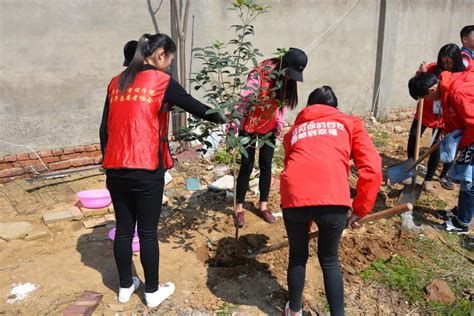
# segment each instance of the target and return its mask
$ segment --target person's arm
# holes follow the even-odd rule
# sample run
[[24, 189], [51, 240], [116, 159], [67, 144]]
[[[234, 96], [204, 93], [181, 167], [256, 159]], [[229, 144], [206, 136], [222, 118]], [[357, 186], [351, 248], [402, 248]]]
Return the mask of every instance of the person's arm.
[[199, 118], [204, 119], [211, 122], [218, 123], [225, 123], [218, 113], [205, 114], [207, 111], [211, 109], [211, 108], [203, 104], [199, 101], [194, 98], [189, 94], [185, 90], [178, 82], [171, 78], [165, 93], [164, 100], [165, 103], [168, 103], [173, 106], [174, 105], [179, 107], [185, 111]]
[[102, 154], [103, 159], [105, 157], [105, 153], [108, 137], [108, 132], [107, 125], [109, 109], [109, 98], [108, 94], [107, 94], [104, 106], [99, 132], [100, 142]]
[[285, 123], [285, 118], [287, 110], [287, 106], [285, 104], [282, 108], [278, 109], [277, 108], [276, 118], [277, 122], [276, 123], [276, 133], [275, 131], [277, 138], [280, 135]]
[[372, 211], [378, 193], [382, 182], [382, 160], [365, 128], [362, 120], [357, 120], [352, 131], [352, 151], [351, 155], [355, 166], [358, 170], [358, 178], [356, 187], [357, 193], [352, 203], [353, 214], [359, 217], [363, 217]]

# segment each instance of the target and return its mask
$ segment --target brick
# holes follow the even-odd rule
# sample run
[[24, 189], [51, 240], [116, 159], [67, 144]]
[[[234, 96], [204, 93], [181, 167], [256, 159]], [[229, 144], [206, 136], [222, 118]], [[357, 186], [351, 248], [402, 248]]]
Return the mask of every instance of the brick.
[[6, 183], [11, 181], [11, 179], [7, 177], [3, 178], [0, 178], [0, 185], [2, 183]]
[[38, 164], [34, 165], [30, 165], [26, 167], [25, 168], [26, 171], [32, 173], [36, 173], [32, 170], [34, 169], [37, 172], [43, 172], [48, 170], [46, 167], [41, 164]]
[[193, 150], [188, 150], [176, 155], [176, 157], [179, 163], [182, 163], [188, 161], [196, 161], [200, 160], [200, 158], [199, 153]]
[[84, 157], [80, 158], [74, 159], [70, 161], [74, 167], [77, 167], [89, 165], [94, 163], [94, 161], [92, 158], [88, 157]]
[[19, 161], [18, 163], [23, 167], [25, 167], [38, 164], [39, 160], [34, 160], [28, 159], [30, 160]]
[[52, 151], [52, 155], [55, 156], [62, 156], [63, 154], [63, 150], [61, 149], [53, 149]]
[[8, 162], [9, 163], [4, 163], [0, 164], [0, 171], [6, 169], [12, 168], [14, 167], [14, 163]]
[[81, 295], [76, 301], [76, 302], [67, 306], [63, 311], [62, 316], [73, 316], [80, 315], [89, 316], [93, 315], [95, 310], [101, 301], [103, 296], [102, 294], [96, 292], [88, 291], [84, 291]]
[[99, 144], [95, 144], [96, 149], [100, 151], [101, 149], [100, 142]]
[[83, 146], [79, 146], [74, 148], [74, 152], [79, 153], [80, 153], [85, 151], [85, 147]]
[[46, 225], [47, 224], [48, 225], [49, 224], [61, 221], [70, 221], [74, 218], [73, 217], [70, 212], [66, 210], [67, 211], [53, 212], [43, 213], [43, 219]]
[[48, 236], [48, 233], [45, 231], [34, 231], [30, 233], [28, 233], [28, 235], [24, 238], [26, 241], [30, 241], [46, 237]]
[[80, 208], [80, 209], [82, 213], [85, 217], [97, 216], [104, 215], [109, 213], [109, 211], [108, 207], [104, 208], [94, 209], [90, 209], [83, 207]]
[[38, 153], [41, 158], [50, 157], [52, 156], [52, 154], [51, 150], [43, 150], [39, 152]]
[[58, 161], [60, 162], [55, 162], [50, 164], [49, 166], [51, 170], [58, 170], [70, 168], [72, 165], [73, 164], [69, 161]]
[[15, 155], [8, 155], [10, 156], [5, 156], [5, 162], [13, 162], [17, 161], [17, 156]]
[[84, 227], [87, 228], [92, 228], [100, 226], [104, 226], [107, 225], [108, 221], [103, 217], [101, 218], [97, 218], [85, 220], [83, 222]]
[[0, 164], [4, 163], [5, 161], [5, 157], [3, 156], [4, 157], [0, 157]]
[[94, 164], [99, 164], [100, 160], [101, 160], [102, 156], [97, 156], [95, 157], [94, 158]]
[[96, 151], [96, 146], [94, 145], [86, 145], [85, 147], [85, 151], [87, 152]]
[[74, 153], [74, 148], [65, 148], [64, 147], [63, 152], [65, 155]]
[[65, 160], [69, 160], [81, 157], [81, 154], [79, 153], [72, 153], [74, 154], [69, 154], [61, 156], [60, 155], [60, 160], [64, 161]]
[[15, 168], [5, 169], [0, 171], [0, 177], [10, 177], [17, 176], [21, 175], [25, 173], [25, 170], [22, 168], [17, 168], [13, 167]]
[[97, 151], [92, 151], [94, 152], [87, 152], [82, 154], [82, 157], [92, 157], [92, 158], [97, 156], [101, 156], [101, 152]]
[[84, 218], [84, 214], [83, 213], [78, 207], [72, 207], [67, 210], [71, 213], [72, 217], [73, 215], [74, 220], [82, 220]]
[[59, 161], [61, 159], [58, 157], [44, 157], [46, 158], [42, 158], [42, 160], [45, 164], [49, 164], [50, 163]]
[[38, 155], [37, 157], [36, 153], [32, 152], [30, 153], [29, 154], [29, 158], [33, 160], [34, 159], [38, 159]]
[[17, 154], [17, 160], [22, 161], [29, 160], [29, 154], [27, 153], [20, 153], [22, 154]]

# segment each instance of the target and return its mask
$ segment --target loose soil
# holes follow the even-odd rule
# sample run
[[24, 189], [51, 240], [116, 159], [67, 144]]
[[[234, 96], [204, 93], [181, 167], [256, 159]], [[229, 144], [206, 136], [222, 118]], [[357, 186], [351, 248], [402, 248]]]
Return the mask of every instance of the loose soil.
[[[170, 199], [170, 203], [163, 207], [159, 230], [160, 252], [160, 282], [173, 281], [176, 286], [176, 293], [157, 309], [148, 310], [144, 303], [143, 284], [128, 304], [117, 305], [116, 294], [119, 284], [113, 255], [112, 242], [107, 239], [108, 226], [86, 230], [80, 221], [59, 223], [46, 226], [42, 220], [43, 212], [66, 209], [76, 203], [75, 193], [84, 189], [104, 188], [105, 176], [97, 170], [75, 174], [59, 179], [30, 181], [19, 180], [1, 186], [0, 211], [2, 222], [27, 221], [49, 234], [46, 238], [31, 241], [17, 240], [8, 241], [0, 240], [0, 314], [10, 315], [14, 314], [31, 315], [59, 314], [85, 290], [97, 291], [105, 296], [96, 311], [98, 315], [118, 312], [128, 314], [210, 314], [218, 312], [229, 314], [236, 312], [241, 315], [280, 314], [288, 298], [286, 279], [288, 252], [285, 248], [249, 259], [245, 255], [265, 246], [286, 240], [286, 234], [281, 216], [273, 225], [265, 223], [257, 214], [258, 197], [249, 191], [245, 227], [240, 230], [240, 237], [236, 240], [231, 205], [225, 193], [208, 191], [205, 187], [214, 180], [212, 172], [208, 170], [209, 161], [178, 164], [171, 172], [174, 180], [165, 187], [165, 193]], [[345, 284], [346, 311], [348, 315], [363, 313], [408, 313], [414, 309], [400, 294], [381, 285], [364, 283], [358, 273], [364, 270], [377, 258], [389, 259], [397, 254], [408, 257], [417, 255], [404, 241], [413, 236], [401, 229], [399, 217], [366, 224], [361, 230], [346, 231], [341, 244], [340, 255]], [[368, 127], [381, 152], [384, 168], [405, 159], [405, 148], [410, 121], [394, 123], [376, 124], [368, 123]], [[317, 240], [312, 240], [310, 247], [311, 255], [307, 266], [304, 311], [314, 315], [327, 313], [321, 270], [317, 258]], [[434, 204], [438, 198], [444, 201], [447, 207], [456, 205], [456, 191], [444, 191], [436, 182], [437, 198], [429, 198], [425, 192], [422, 198], [427, 202], [414, 210], [416, 223], [437, 228], [442, 222], [434, 216]], [[395, 205], [402, 186], [398, 185], [388, 187], [384, 185], [377, 199], [376, 210], [381, 210]], [[28, 282], [39, 286], [25, 299], [8, 305], [9, 292], [14, 285]], [[185, 190], [185, 177], [200, 177], [203, 190], [191, 192]], [[268, 207], [275, 212], [280, 212], [278, 190], [272, 190]], [[135, 254], [133, 258], [135, 272], [144, 281], [139, 255]], [[402, 126], [405, 132], [398, 134], [393, 132], [395, 124]], [[353, 187], [356, 179], [354, 174], [349, 178]], [[431, 228], [431, 236], [435, 240], [437, 232]], [[445, 251], [444, 245], [440, 244], [440, 251]]]

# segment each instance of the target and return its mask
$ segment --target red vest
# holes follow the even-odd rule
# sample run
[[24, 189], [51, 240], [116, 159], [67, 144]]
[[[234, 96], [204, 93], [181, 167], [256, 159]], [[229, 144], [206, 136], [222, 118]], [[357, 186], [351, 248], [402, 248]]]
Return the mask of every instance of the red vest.
[[167, 139], [168, 131], [168, 120], [169, 112], [168, 105], [162, 103], [170, 78], [166, 73], [156, 70], [147, 70], [138, 73], [132, 85], [128, 87], [124, 95], [118, 88], [119, 75], [113, 78], [108, 88], [109, 110], [107, 126], [108, 130], [108, 137], [104, 160], [102, 166], [107, 169], [122, 169], [120, 168], [155, 170], [159, 167], [159, 150], [161, 150], [165, 169], [173, 167]]
[[245, 121], [243, 125], [243, 130], [250, 133], [264, 134], [276, 128], [277, 118], [276, 113], [279, 109], [278, 103], [272, 96], [275, 85], [275, 80], [269, 77], [276, 67], [274, 62], [270, 59], [269, 60], [265, 60], [258, 64], [256, 68], [249, 74], [249, 79], [252, 76], [258, 76], [260, 81], [259, 94], [257, 98], [262, 102], [252, 104], [250, 109], [247, 109]]

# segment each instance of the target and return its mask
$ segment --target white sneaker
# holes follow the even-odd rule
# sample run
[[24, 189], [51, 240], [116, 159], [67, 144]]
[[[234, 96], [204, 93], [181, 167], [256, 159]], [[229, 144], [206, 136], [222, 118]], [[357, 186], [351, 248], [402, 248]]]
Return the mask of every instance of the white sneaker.
[[146, 293], [145, 291], [145, 297], [147, 305], [149, 308], [153, 308], [158, 306], [159, 305], [166, 299], [174, 293], [175, 289], [175, 285], [171, 282], [167, 282], [167, 283], [159, 285], [159, 286], [158, 290], [152, 293]]
[[[285, 306], [285, 316], [291, 316], [291, 312], [292, 312], [289, 306], [289, 301], [288, 301]], [[297, 315], [301, 315], [301, 316], [303, 315], [302, 310], [301, 310], [297, 312]]]
[[139, 288], [140, 282], [138, 278], [136, 277], [132, 277], [133, 285], [128, 288], [119, 288], [118, 301], [121, 303], [125, 303], [129, 301], [131, 297], [132, 294]]

